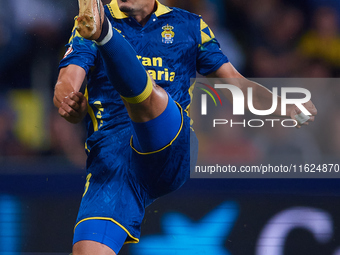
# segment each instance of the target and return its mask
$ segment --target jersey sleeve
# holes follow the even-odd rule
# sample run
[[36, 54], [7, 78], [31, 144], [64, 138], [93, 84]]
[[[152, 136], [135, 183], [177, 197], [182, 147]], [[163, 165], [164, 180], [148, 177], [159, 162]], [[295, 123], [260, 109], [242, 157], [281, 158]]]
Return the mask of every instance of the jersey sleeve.
[[97, 48], [94, 42], [86, 39], [82, 38], [76, 29], [77, 24], [77, 20], [75, 18], [75, 24], [73, 28], [71, 36], [68, 43], [66, 46], [67, 50], [62, 60], [60, 61], [59, 68], [65, 67], [71, 64], [77, 65], [81, 67], [88, 73], [89, 69], [94, 66], [95, 60], [97, 56]]
[[205, 76], [215, 71], [221, 67], [225, 63], [229, 62], [228, 58], [223, 54], [221, 50], [220, 45], [216, 39], [214, 34], [207, 24], [200, 17], [200, 26], [199, 39], [198, 52], [196, 64], [196, 68], [198, 73]]

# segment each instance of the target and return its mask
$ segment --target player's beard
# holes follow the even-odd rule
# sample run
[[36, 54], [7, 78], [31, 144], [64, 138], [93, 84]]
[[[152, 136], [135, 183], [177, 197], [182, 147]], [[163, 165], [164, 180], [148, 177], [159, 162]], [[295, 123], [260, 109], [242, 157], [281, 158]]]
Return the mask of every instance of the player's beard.
[[120, 8], [120, 11], [126, 13], [127, 14], [132, 13], [133, 9], [129, 7], [123, 6]]
[[[120, 11], [121, 11], [128, 14], [132, 12], [133, 10], [133, 8], [126, 6], [123, 5], [122, 7], [122, 5], [119, 7]], [[125, 3], [129, 0], [118, 0], [121, 1], [123, 3]]]

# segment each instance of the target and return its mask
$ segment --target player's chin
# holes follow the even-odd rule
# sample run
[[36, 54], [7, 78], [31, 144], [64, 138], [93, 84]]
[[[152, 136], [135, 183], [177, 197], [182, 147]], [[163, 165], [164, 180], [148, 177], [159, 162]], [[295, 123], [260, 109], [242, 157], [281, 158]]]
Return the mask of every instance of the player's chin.
[[126, 13], [127, 14], [132, 13], [133, 9], [130, 7], [126, 5], [123, 4], [119, 6], [120, 11]]

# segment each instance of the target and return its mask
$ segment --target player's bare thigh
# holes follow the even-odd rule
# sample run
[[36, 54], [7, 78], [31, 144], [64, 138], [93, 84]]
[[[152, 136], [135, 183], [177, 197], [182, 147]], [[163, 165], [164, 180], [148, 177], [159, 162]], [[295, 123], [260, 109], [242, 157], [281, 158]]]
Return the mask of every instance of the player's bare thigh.
[[94, 241], [79, 241], [73, 245], [73, 250], [72, 254], [75, 255], [116, 255], [116, 254], [112, 249], [105, 245]]

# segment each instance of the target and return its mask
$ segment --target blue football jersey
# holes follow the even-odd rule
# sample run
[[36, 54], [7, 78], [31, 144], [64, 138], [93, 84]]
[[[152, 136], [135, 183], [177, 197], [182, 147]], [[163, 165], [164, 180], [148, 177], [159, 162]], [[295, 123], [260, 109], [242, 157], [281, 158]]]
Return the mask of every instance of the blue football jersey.
[[[145, 26], [141, 26], [137, 21], [120, 11], [116, 0], [113, 0], [110, 4], [105, 6], [106, 15], [115, 29], [130, 43], [137, 53], [137, 57], [156, 83], [162, 87], [185, 109], [189, 107], [191, 99], [190, 92], [191, 84], [190, 79], [196, 77], [196, 72], [206, 76], [215, 71], [229, 60], [221, 51], [220, 47], [213, 33], [207, 24], [203, 21], [202, 17], [177, 8], [169, 8], [157, 2], [157, 10], [153, 13]], [[102, 59], [95, 43], [89, 40], [83, 39], [74, 28], [70, 39], [67, 45], [68, 49], [60, 64], [60, 68], [73, 64], [83, 67], [87, 74], [87, 86], [85, 94], [88, 99], [88, 114], [86, 118], [88, 133], [87, 146], [88, 152], [94, 144], [104, 137], [105, 133], [114, 130], [118, 130], [129, 124], [129, 117], [120, 96], [108, 80]]]

